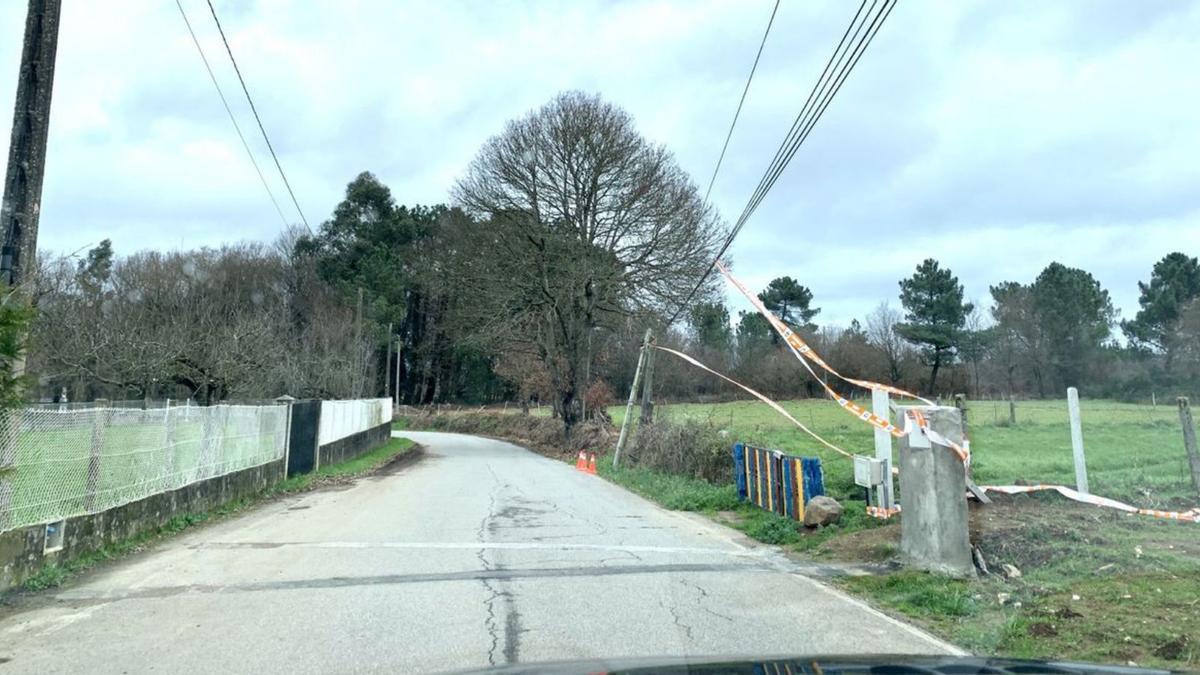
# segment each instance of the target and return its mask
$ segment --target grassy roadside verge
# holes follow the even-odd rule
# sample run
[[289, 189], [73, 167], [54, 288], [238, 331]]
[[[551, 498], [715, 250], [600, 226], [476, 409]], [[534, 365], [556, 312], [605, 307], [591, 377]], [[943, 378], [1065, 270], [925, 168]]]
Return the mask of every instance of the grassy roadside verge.
[[120, 558], [194, 526], [233, 515], [273, 497], [307, 491], [329, 482], [337, 482], [373, 472], [411, 450], [416, 445], [410, 440], [392, 438], [387, 444], [346, 462], [322, 467], [316, 472], [297, 476], [281, 481], [254, 495], [228, 502], [214, 509], [178, 515], [160, 527], [83, 555], [65, 563], [46, 566], [25, 581], [21, 587], [0, 594], [0, 601], [9, 595], [23, 591], [38, 591], [59, 586], [74, 576], [103, 563]]

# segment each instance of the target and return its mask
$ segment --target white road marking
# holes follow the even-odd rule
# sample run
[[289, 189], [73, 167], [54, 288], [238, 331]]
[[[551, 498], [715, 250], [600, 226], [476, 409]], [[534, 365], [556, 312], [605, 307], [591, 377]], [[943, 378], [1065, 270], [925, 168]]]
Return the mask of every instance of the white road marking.
[[259, 542], [216, 541], [189, 545], [189, 549], [227, 548], [251, 549], [296, 548], [323, 549], [400, 549], [423, 550], [478, 550], [482, 549], [497, 550], [585, 550], [605, 552], [661, 553], [666, 554], [711, 554], [750, 558], [762, 558], [770, 552], [766, 549], [753, 550], [742, 547], [734, 550], [711, 548], [639, 545], [524, 542], [369, 542], [347, 541], [297, 542]]

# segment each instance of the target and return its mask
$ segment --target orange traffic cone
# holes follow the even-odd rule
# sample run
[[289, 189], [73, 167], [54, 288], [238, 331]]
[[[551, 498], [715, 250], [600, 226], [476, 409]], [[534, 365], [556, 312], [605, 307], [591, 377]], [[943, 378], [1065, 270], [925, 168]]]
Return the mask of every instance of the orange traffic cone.
[[584, 450], [580, 450], [575, 464], [575, 468], [582, 471], [587, 471], [587, 461], [586, 454]]
[[586, 471], [590, 474], [595, 475], [597, 472], [596, 461], [596, 457], [595, 453], [591, 453]]

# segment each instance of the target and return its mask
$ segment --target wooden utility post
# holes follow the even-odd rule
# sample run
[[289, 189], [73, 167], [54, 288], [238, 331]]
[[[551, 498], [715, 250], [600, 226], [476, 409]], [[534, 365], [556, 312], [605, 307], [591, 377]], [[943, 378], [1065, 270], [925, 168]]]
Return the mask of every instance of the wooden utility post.
[[396, 336], [395, 361], [395, 386], [394, 391], [395, 397], [394, 401], [397, 406], [400, 402], [400, 384], [401, 362], [401, 340], [400, 336]]
[[1177, 398], [1180, 419], [1183, 431], [1184, 443], [1189, 463], [1192, 483], [1195, 490], [1200, 494], [1200, 450], [1197, 446], [1197, 439], [1192, 415], [1190, 411], [1189, 400], [1186, 396]]
[[653, 393], [652, 395], [655, 354], [655, 350], [650, 349], [648, 345], [654, 342], [652, 332], [647, 331], [648, 338], [643, 347], [645, 351], [644, 376], [642, 388], [641, 412], [638, 424], [645, 425], [653, 422]]
[[651, 330], [647, 329], [644, 338], [631, 387], [623, 420], [613, 459], [613, 468], [619, 468], [620, 457], [628, 436], [628, 431], [630, 427], [633, 407], [642, 370], [649, 348]]
[[8, 285], [16, 287], [26, 280], [28, 268], [35, 264], [36, 245], [47, 141], [60, 12], [60, 0], [29, 0], [14, 112], [13, 123], [0, 218], [4, 227], [5, 238], [0, 263], [0, 274]]
[[[14, 109], [13, 123], [0, 210], [0, 225], [5, 235], [0, 251], [0, 281], [7, 285], [7, 293], [27, 282], [28, 271], [36, 262], [36, 248], [60, 16], [61, 0], [29, 0]], [[18, 411], [4, 412], [13, 416], [4, 423], [0, 445], [0, 530], [6, 529], [11, 513], [13, 482], [4, 474], [16, 463], [17, 437], [20, 425]], [[24, 354], [11, 363], [12, 375], [24, 375]], [[24, 297], [6, 299], [24, 302]]]

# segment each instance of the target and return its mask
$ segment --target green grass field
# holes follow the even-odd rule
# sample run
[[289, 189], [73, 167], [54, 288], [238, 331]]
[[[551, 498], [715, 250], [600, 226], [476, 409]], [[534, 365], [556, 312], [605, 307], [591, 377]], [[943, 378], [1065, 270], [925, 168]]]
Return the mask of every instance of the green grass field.
[[[1081, 402], [1081, 418], [1091, 492], [1147, 507], [1194, 506], [1199, 501], [1191, 487], [1178, 414], [1173, 406], [1152, 406], [1089, 399]], [[974, 477], [979, 484], [1013, 484], [1016, 480], [1074, 485], [1072, 452], [1065, 400], [1017, 402], [1017, 425], [1008, 425], [1008, 402], [973, 401], [967, 404]], [[852, 489], [852, 469], [850, 461], [820, 445], [766, 405], [751, 400], [716, 404], [671, 404], [658, 406], [655, 413], [669, 417], [704, 419], [729, 432], [732, 439], [800, 455], [821, 457], [831, 490], [841, 493]], [[855, 419], [827, 398], [781, 402], [786, 410], [828, 441], [852, 453], [873, 454], [873, 428]], [[624, 405], [608, 409], [618, 426], [624, 417]]]

